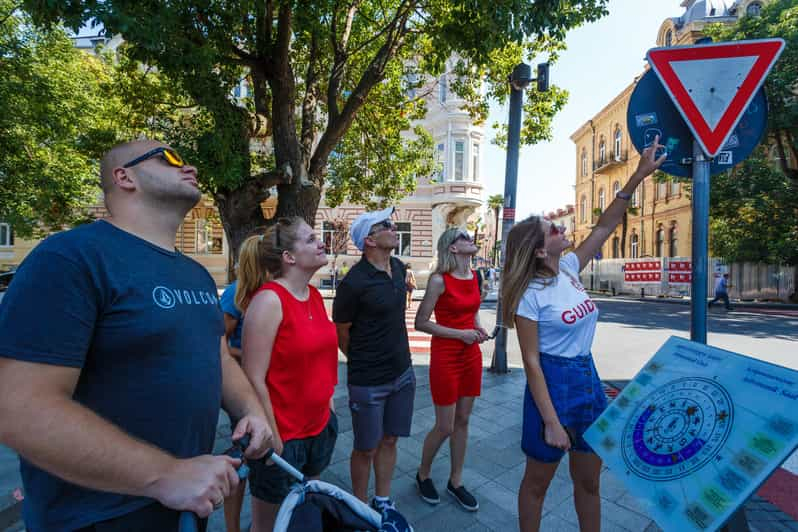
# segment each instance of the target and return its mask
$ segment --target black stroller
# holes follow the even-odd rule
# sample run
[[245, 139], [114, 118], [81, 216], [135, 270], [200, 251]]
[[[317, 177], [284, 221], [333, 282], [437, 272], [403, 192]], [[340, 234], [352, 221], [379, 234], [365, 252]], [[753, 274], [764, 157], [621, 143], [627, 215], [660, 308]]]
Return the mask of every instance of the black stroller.
[[[265, 456], [297, 480], [281, 506], [275, 522], [273, 532], [414, 532], [412, 528], [403, 516], [393, 509], [388, 509], [381, 515], [351, 494], [331, 484], [318, 480], [306, 480], [304, 475], [270, 449]], [[197, 532], [196, 516], [188, 511], [181, 514], [179, 532]], [[238, 449], [227, 453], [241, 458], [241, 447], [246, 448], [246, 440], [238, 443]], [[244, 478], [248, 475], [249, 470], [245, 463], [239, 469], [239, 477]]]

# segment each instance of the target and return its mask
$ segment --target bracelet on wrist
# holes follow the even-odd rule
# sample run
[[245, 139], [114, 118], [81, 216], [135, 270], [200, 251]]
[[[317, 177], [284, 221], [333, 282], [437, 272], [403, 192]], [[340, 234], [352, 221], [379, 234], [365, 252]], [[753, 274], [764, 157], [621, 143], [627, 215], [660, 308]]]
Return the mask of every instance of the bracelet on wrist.
[[626, 201], [628, 201], [632, 198], [632, 194], [626, 193], [622, 191], [618, 191], [616, 194], [616, 198]]

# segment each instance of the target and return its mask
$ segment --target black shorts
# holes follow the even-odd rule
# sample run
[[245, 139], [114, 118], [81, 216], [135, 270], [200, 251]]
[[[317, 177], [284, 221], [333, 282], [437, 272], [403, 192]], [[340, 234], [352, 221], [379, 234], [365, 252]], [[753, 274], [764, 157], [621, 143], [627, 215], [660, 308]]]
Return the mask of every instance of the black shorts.
[[[178, 528], [180, 512], [168, 508], [158, 503], [154, 503], [124, 515], [99, 522], [81, 529], [75, 532], [177, 532]], [[207, 519], [198, 519], [199, 531], [205, 532], [207, 524]]]
[[[285, 441], [281, 457], [301, 472], [307, 477], [316, 477], [329, 465], [335, 445], [338, 433], [338, 421], [335, 413], [331, 412], [329, 421], [323, 431], [316, 436], [300, 439]], [[267, 465], [265, 459], [254, 461], [249, 461], [250, 473], [250, 491], [252, 496], [271, 504], [280, 504], [287, 495], [296, 480], [273, 463]]]

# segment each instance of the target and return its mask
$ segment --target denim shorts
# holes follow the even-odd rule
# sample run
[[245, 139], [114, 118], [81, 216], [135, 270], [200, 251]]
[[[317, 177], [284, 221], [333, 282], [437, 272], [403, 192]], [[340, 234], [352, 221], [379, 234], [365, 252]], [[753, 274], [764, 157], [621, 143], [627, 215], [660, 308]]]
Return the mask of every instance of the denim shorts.
[[[540, 361], [550, 396], [559, 419], [572, 439], [571, 450], [586, 452], [594, 452], [583, 437], [585, 431], [600, 415], [607, 406], [607, 401], [591, 355], [569, 358], [540, 353]], [[525, 391], [522, 437], [522, 449], [527, 456], [541, 462], [558, 462], [565, 452], [545, 444], [543, 420], [527, 385]]]
[[[338, 435], [338, 422], [336, 414], [331, 412], [329, 422], [319, 435], [306, 438], [285, 441], [281, 457], [300, 471], [307, 477], [317, 477], [329, 465]], [[287, 495], [296, 480], [291, 476], [273, 463], [267, 464], [265, 459], [261, 459], [247, 462], [250, 467], [250, 491], [252, 496], [271, 504], [280, 504]]]

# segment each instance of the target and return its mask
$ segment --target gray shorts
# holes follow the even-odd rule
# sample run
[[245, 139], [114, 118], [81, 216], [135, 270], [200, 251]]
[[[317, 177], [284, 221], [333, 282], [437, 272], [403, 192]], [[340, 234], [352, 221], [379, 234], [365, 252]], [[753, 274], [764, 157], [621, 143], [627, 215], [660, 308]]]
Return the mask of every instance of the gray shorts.
[[389, 383], [372, 386], [349, 385], [349, 405], [351, 413], [354, 437], [354, 449], [360, 451], [374, 450], [384, 436], [406, 437], [410, 435], [416, 383], [415, 375], [412, 366], [401, 375]]

